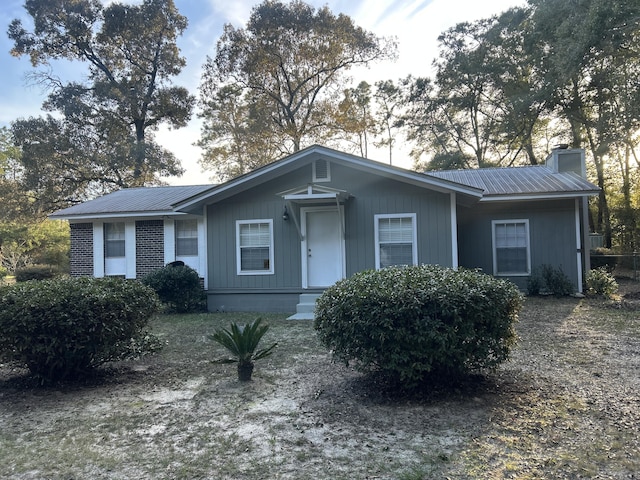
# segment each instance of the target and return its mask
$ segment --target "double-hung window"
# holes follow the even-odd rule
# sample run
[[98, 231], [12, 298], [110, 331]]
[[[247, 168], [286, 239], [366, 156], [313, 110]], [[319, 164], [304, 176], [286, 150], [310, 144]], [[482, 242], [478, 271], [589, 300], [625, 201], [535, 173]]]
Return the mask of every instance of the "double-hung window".
[[493, 239], [493, 263], [494, 275], [529, 275], [531, 271], [529, 232], [529, 220], [499, 220], [492, 221]]
[[104, 236], [105, 256], [106, 258], [125, 257], [125, 226], [124, 222], [119, 222], [115, 223], [104, 223]]
[[197, 220], [193, 219], [194, 220], [176, 220], [175, 225], [175, 239], [176, 255], [177, 257], [190, 256], [198, 256], [198, 229]]
[[375, 225], [375, 240], [376, 250], [375, 255], [376, 267], [378, 269], [390, 266], [417, 265], [418, 261], [417, 248], [417, 239], [416, 216], [415, 212], [408, 214], [393, 214], [375, 215], [374, 219]]
[[273, 223], [273, 219], [264, 219], [260, 220], [242, 220], [236, 222], [237, 268], [238, 275], [249, 275], [270, 274], [274, 273]]

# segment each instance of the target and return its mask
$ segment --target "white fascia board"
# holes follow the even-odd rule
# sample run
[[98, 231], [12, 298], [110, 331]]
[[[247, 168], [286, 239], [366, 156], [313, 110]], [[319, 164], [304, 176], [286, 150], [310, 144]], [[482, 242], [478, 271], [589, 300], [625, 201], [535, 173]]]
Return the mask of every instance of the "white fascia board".
[[97, 213], [93, 214], [63, 215], [59, 216], [53, 215], [48, 216], [50, 219], [74, 221], [91, 220], [123, 219], [159, 219], [170, 216], [177, 217], [187, 215], [184, 213], [171, 210], [162, 212], [153, 211], [145, 212], [137, 212], [133, 213], [121, 212]]
[[556, 193], [534, 194], [510, 195], [490, 196], [481, 198], [479, 202], [484, 203], [510, 201], [535, 200], [571, 199], [586, 197], [587, 198], [598, 194], [598, 192], [582, 192], [578, 193], [576, 192], [572, 193], [566, 192], [558, 192]]

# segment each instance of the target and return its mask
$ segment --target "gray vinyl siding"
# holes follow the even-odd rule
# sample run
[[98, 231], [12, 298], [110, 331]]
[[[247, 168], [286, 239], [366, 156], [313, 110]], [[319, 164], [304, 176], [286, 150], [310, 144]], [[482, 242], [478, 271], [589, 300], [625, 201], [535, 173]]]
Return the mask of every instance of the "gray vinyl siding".
[[[283, 209], [283, 201], [279, 198], [262, 198], [255, 201], [235, 201], [229, 200], [209, 208], [208, 228], [209, 268], [209, 288], [246, 289], [275, 289], [300, 287], [300, 245], [298, 233], [292, 221], [286, 222], [282, 219]], [[236, 240], [236, 220], [256, 220], [259, 219], [273, 219], [274, 253], [274, 273], [258, 275], [237, 275]]]
[[[576, 245], [575, 203], [573, 199], [547, 201], [497, 203], [476, 205], [471, 208], [458, 207], [458, 221], [459, 261], [461, 266], [471, 268], [481, 268], [485, 273], [493, 274], [492, 220], [529, 219], [529, 225], [531, 266], [533, 270], [537, 266], [546, 264], [561, 268], [572, 281], [577, 290], [578, 267]], [[529, 276], [513, 276], [508, 278], [525, 291]]]
[[375, 268], [375, 261], [374, 216], [378, 214], [416, 213], [418, 263], [435, 263], [451, 267], [452, 252], [451, 247], [451, 228], [449, 195], [428, 192], [406, 185], [401, 194], [390, 185], [381, 184], [372, 192], [364, 193], [350, 200], [345, 214], [347, 227], [346, 242], [348, 276], [362, 270]]
[[[253, 292], [268, 291], [284, 293], [302, 290], [301, 241], [292, 217], [286, 223], [282, 218], [285, 203], [278, 193], [311, 183], [311, 164], [295, 171], [208, 207], [209, 289], [217, 294], [229, 293], [234, 290], [248, 293]], [[319, 185], [348, 191], [353, 196], [344, 203], [346, 266], [346, 275], [350, 276], [359, 271], [375, 268], [374, 214], [416, 213], [418, 252], [418, 263], [437, 263], [451, 267], [452, 252], [451, 237], [450, 198], [448, 194], [432, 192], [411, 185], [403, 184], [332, 163], [331, 168], [331, 182], [323, 182]], [[274, 249], [274, 275], [237, 275], [236, 256], [236, 220], [248, 220], [253, 219], [273, 219]], [[300, 219], [299, 208], [294, 205], [291, 214]]]

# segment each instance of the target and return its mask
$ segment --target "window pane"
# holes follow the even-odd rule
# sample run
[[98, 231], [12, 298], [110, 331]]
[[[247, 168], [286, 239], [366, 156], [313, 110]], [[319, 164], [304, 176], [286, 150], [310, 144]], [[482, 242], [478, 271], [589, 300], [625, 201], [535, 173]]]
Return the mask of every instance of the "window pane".
[[125, 244], [124, 240], [121, 241], [107, 241], [105, 244], [105, 257], [125, 257]]
[[268, 271], [270, 267], [269, 262], [269, 248], [267, 247], [258, 248], [250, 247], [241, 248], [241, 271], [255, 271], [264, 270]]
[[125, 226], [123, 222], [119, 222], [117, 223], [105, 223], [105, 240], [125, 240]]
[[198, 255], [198, 238], [176, 238], [176, 256], [194, 256]]
[[400, 242], [404, 243], [408, 242], [412, 242], [413, 232], [412, 218], [408, 217], [402, 218], [383, 218], [379, 219], [379, 240], [381, 243], [396, 242]]
[[105, 257], [125, 257], [125, 225], [121, 222], [116, 223], [105, 223]]
[[380, 268], [391, 266], [413, 265], [413, 247], [411, 243], [406, 244], [397, 243], [393, 244], [380, 244]]
[[198, 241], [197, 220], [180, 220], [176, 222], [176, 256], [196, 256], [198, 253]]
[[495, 226], [496, 248], [509, 247], [526, 247], [526, 227], [524, 223], [519, 223], [515, 224], [496, 224]]
[[527, 249], [526, 248], [500, 248], [496, 249], [496, 257], [497, 273], [527, 273]]
[[268, 223], [261, 223], [257, 224], [244, 224], [240, 225], [240, 247], [261, 246], [268, 246], [270, 243], [270, 227]]
[[176, 233], [177, 237], [184, 238], [197, 238], [198, 234], [197, 229], [197, 220], [177, 220], [176, 223]]

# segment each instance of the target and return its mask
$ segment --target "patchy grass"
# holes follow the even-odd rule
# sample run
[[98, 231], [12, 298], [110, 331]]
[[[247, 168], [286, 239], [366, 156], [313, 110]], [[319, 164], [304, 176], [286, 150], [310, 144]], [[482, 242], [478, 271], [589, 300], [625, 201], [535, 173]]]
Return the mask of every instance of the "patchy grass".
[[501, 478], [524, 479], [555, 478], [633, 478], [640, 469], [640, 312], [633, 305], [586, 299], [527, 298], [518, 328], [520, 341], [511, 361], [498, 371], [449, 389], [435, 386], [411, 395], [398, 393], [374, 377], [364, 377], [334, 363], [319, 344], [310, 322], [288, 321], [279, 315], [262, 315], [271, 328], [262, 341], [280, 343], [272, 356], [257, 362], [252, 383], [237, 383], [235, 366], [212, 363], [227, 353], [206, 337], [231, 321], [253, 321], [255, 314], [210, 314], [157, 317], [152, 330], [168, 342], [161, 354], [112, 366], [87, 384], [45, 388], [32, 387], [24, 372], [0, 365], [0, 477], [11, 479], [129, 478], [150, 479], [356, 479]]

